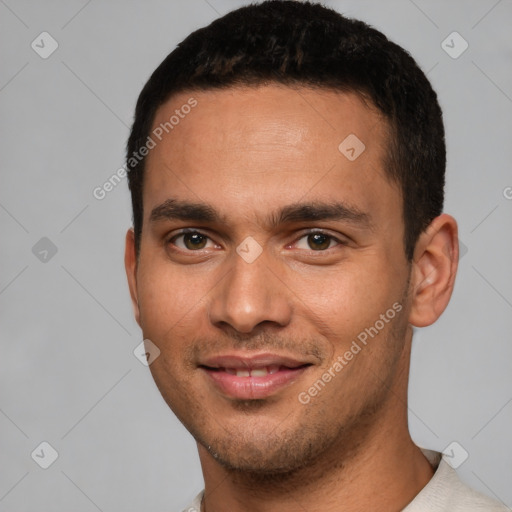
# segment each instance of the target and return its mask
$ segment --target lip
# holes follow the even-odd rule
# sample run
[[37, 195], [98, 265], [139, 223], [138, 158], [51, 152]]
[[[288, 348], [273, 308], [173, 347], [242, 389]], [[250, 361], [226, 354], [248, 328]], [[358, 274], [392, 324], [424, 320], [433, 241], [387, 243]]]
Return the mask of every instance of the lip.
[[[199, 369], [207, 375], [211, 383], [224, 395], [233, 399], [263, 399], [275, 394], [294, 382], [304, 373], [312, 363], [308, 361], [302, 361], [289, 356], [267, 353], [249, 355], [231, 354], [217, 356], [206, 359], [199, 364]], [[229, 373], [224, 369], [235, 370], [256, 370], [270, 367], [273, 372], [262, 376], [238, 376], [235, 374]]]

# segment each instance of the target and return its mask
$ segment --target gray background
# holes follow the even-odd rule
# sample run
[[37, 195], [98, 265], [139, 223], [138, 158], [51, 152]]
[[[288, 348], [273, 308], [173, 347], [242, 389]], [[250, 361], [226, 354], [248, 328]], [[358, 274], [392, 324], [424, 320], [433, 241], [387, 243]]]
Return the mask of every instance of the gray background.
[[[185, 506], [203, 486], [195, 444], [164, 403], [147, 369], [132, 354], [142, 337], [134, 320], [123, 269], [123, 241], [131, 216], [128, 189], [124, 181], [100, 201], [93, 197], [94, 188], [103, 184], [123, 163], [123, 152], [138, 93], [154, 68], [188, 32], [247, 2], [219, 0], [162, 1], [46, 1], [0, 0], [0, 111], [1, 127], [0, 250], [1, 370], [0, 399], [0, 511], [173, 511]], [[457, 470], [466, 483], [512, 506], [512, 371], [512, 275], [512, 199], [512, 146], [510, 142], [512, 119], [512, 2], [508, 0], [450, 1], [337, 1], [326, 2], [343, 13], [368, 21], [411, 52], [428, 75], [439, 94], [447, 127], [448, 162], [446, 210], [458, 219], [465, 249], [452, 302], [438, 323], [415, 334], [410, 393], [410, 427], [418, 444], [442, 451], [455, 440], [470, 456]], [[51, 444], [60, 456], [47, 470], [40, 468], [30, 455], [43, 440]], [[456, 30], [470, 45], [456, 60], [446, 53], [440, 43]], [[30, 46], [46, 30], [60, 45], [48, 59], [41, 58]], [[53, 256], [48, 243], [46, 236], [58, 250]], [[460, 41], [449, 44], [460, 50]]]

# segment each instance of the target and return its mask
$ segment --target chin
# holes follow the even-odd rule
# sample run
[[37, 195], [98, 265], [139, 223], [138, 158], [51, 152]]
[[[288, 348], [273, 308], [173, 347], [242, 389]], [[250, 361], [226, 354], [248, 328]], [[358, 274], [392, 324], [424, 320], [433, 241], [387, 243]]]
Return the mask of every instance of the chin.
[[309, 456], [305, 454], [294, 454], [274, 452], [270, 453], [268, 451], [265, 453], [253, 451], [245, 454], [221, 452], [215, 451], [213, 447], [209, 447], [209, 452], [216, 461], [229, 471], [262, 476], [287, 475], [296, 471], [308, 465]]
[[197, 439], [213, 458], [226, 469], [231, 472], [265, 476], [289, 475], [312, 463], [316, 457], [326, 449], [330, 444], [326, 437], [314, 435], [311, 439], [300, 432], [279, 432], [275, 430], [248, 440], [248, 433], [242, 433], [238, 435], [228, 435], [207, 442]]

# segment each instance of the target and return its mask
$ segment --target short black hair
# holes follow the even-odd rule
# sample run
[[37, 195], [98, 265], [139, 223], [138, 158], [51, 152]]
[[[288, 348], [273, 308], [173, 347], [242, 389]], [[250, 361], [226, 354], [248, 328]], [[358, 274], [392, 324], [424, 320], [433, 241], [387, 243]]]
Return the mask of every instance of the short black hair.
[[376, 107], [384, 116], [390, 128], [385, 167], [386, 175], [399, 186], [402, 195], [405, 232], [404, 246], [407, 259], [411, 261], [418, 237], [443, 209], [446, 154], [442, 113], [436, 94], [426, 76], [408, 53], [377, 30], [362, 21], [348, 18], [333, 10], [317, 3], [288, 0], [268, 0], [237, 9], [190, 34], [168, 55], [153, 73], [138, 98], [134, 121], [127, 145], [127, 163], [129, 186], [131, 190], [136, 250], [139, 254], [143, 217], [143, 191], [145, 158], [131, 158], [148, 140], [157, 109], [173, 95], [185, 91], [220, 89], [241, 86], [255, 86], [275, 83], [291, 86], [304, 86], [356, 93]]

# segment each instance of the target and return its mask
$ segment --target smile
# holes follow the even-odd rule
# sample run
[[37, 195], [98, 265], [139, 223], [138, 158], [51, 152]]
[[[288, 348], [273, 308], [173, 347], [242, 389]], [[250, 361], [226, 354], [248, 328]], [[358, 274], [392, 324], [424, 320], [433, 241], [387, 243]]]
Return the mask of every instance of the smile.
[[250, 369], [246, 368], [237, 369], [233, 368], [219, 368], [218, 371], [223, 371], [231, 375], [235, 375], [238, 377], [264, 377], [268, 375], [272, 375], [278, 372], [281, 367], [277, 365], [267, 366], [269, 367], [254, 368]]
[[210, 383], [225, 396], [234, 399], [263, 399], [275, 394], [294, 382], [304, 373], [311, 363], [299, 361], [291, 358], [282, 357], [269, 354], [254, 357], [222, 356], [210, 359], [199, 365], [199, 369], [205, 373]]

